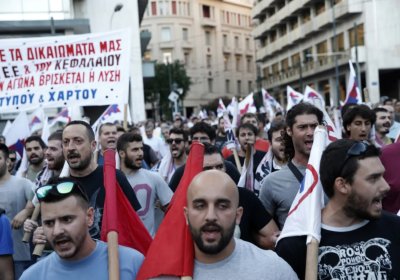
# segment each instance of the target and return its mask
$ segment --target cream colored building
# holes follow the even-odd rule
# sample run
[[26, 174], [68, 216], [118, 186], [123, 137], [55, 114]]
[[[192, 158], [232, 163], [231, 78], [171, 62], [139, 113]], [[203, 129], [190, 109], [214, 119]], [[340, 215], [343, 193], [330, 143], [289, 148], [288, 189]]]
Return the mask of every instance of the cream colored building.
[[[366, 88], [370, 99], [373, 103], [378, 102], [381, 95], [385, 95], [399, 99], [400, 95], [400, 35], [398, 31], [400, 27], [400, 12], [398, 0], [268, 0], [256, 0], [252, 13], [253, 18], [257, 24], [252, 34], [257, 39], [258, 49], [256, 56], [262, 71], [263, 86], [283, 101], [287, 84], [299, 90], [307, 84], [311, 85], [325, 95], [327, 101], [337, 105], [337, 93], [339, 93], [340, 99], [344, 100], [349, 70], [348, 62], [351, 58], [354, 64], [358, 60], [362, 89]], [[336, 91], [336, 76], [338, 76], [339, 91]]]
[[151, 31], [152, 37], [145, 55], [145, 59], [154, 60], [165, 63], [178, 60], [185, 64], [186, 70], [192, 81], [192, 85], [183, 102], [184, 113], [188, 116], [197, 111], [200, 106], [213, 99], [224, 96], [246, 96], [255, 86], [256, 73], [254, 40], [251, 35], [252, 26], [251, 13], [251, 0], [213, 0], [151, 0], [148, 4], [146, 13], [141, 25], [141, 30]]

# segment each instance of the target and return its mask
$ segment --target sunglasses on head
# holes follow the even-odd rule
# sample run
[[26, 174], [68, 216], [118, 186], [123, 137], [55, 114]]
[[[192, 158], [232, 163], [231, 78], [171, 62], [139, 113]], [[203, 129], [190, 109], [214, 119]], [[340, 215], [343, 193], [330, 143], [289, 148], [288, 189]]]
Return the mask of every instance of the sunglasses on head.
[[169, 144], [172, 144], [174, 142], [179, 145], [181, 143], [185, 140], [180, 138], [172, 139], [170, 138], [165, 141]]
[[36, 194], [39, 201], [41, 201], [45, 199], [49, 194], [54, 195], [61, 197], [65, 195], [67, 195], [71, 193], [80, 193], [83, 198], [87, 201], [89, 201], [89, 200], [86, 194], [81, 188], [79, 185], [74, 182], [72, 182], [66, 181], [68, 182], [63, 182], [55, 184], [50, 184], [39, 187], [36, 191]]
[[352, 157], [359, 156], [366, 152], [366, 151], [370, 145], [367, 141], [361, 141], [353, 144], [347, 151], [345, 159], [343, 162], [340, 174], [342, 174], [343, 170], [343, 169], [346, 164]]

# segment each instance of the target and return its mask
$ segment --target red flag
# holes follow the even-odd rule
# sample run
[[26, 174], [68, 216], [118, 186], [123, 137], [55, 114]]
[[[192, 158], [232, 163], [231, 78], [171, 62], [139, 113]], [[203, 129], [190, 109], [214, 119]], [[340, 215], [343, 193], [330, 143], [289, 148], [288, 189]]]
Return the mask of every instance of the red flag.
[[171, 201], [169, 209], [165, 217], [158, 230], [154, 240], [151, 245], [137, 277], [138, 280], [143, 279], [147, 279], [157, 277], [162, 275], [171, 276], [193, 276], [194, 260], [194, 249], [193, 242], [190, 231], [185, 219], [183, 209], [187, 205], [186, 196], [187, 190], [190, 183], [197, 174], [202, 171], [203, 167], [204, 146], [197, 142], [192, 144], [190, 153], [188, 158], [183, 176], [175, 193]]
[[145, 255], [152, 241], [152, 239], [149, 233], [126, 197], [116, 179], [115, 158], [115, 151], [110, 149], [105, 151], [104, 156], [104, 186], [106, 191], [106, 195], [104, 205], [104, 210], [102, 219], [101, 240], [107, 242], [107, 232], [114, 231], [118, 232], [118, 244], [132, 248], [133, 248]]

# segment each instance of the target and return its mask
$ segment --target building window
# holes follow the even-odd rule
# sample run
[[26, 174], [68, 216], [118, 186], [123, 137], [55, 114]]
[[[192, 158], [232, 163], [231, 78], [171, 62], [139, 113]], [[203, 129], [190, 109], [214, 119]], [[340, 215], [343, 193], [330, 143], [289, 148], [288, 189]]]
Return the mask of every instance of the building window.
[[341, 52], [345, 50], [344, 41], [344, 35], [343, 33], [336, 35], [336, 42], [337, 46], [336, 48], [335, 42], [335, 38], [333, 38], [331, 39], [332, 51], [335, 52]]
[[273, 75], [277, 76], [278, 74], [279, 76], [279, 63], [276, 63], [272, 65], [272, 71]]
[[228, 46], [228, 35], [227, 34], [223, 34], [223, 46], [226, 47]]
[[276, 30], [275, 30], [271, 32], [270, 37], [270, 41], [271, 43], [275, 41], [277, 36], [277, 34]]
[[205, 41], [206, 45], [210, 46], [211, 44], [211, 32], [209, 31], [205, 31]]
[[234, 37], [235, 48], [238, 49], [240, 48], [239, 39], [239, 37], [237, 36]]
[[224, 57], [224, 71], [229, 71], [230, 56], [229, 54], [225, 54]]
[[237, 94], [240, 95], [241, 95], [242, 90], [241, 87], [241, 82], [239, 79], [237, 82]]
[[176, 1], [172, 1], [171, 3], [171, 7], [172, 13], [173, 15], [177, 15], [177, 10]]
[[326, 56], [328, 48], [327, 47], [327, 41], [323, 41], [323, 42], [317, 44], [316, 46], [317, 50], [318, 58], [317, 58], [320, 65], [323, 65], [327, 63], [328, 59], [328, 57]]
[[311, 10], [309, 9], [307, 9], [303, 11], [301, 15], [301, 21], [302, 23], [306, 23], [306, 22], [310, 21], [311, 17]]
[[159, 1], [159, 15], [168, 15], [168, 9], [167, 2], [163, 1]]
[[295, 18], [291, 20], [290, 19], [289, 24], [290, 30], [293, 30], [297, 28], [298, 26], [298, 20], [299, 19]]
[[349, 37], [350, 47], [355, 47], [356, 45], [355, 34], [357, 34], [357, 45], [360, 46], [364, 46], [364, 28], [363, 24], [361, 24], [356, 27], [356, 33], [354, 29], [354, 28], [349, 29]]
[[313, 54], [311, 46], [310, 48], [305, 49], [303, 52], [304, 61], [306, 62], [313, 61]]
[[317, 2], [315, 5], [315, 11], [316, 15], [318, 15], [322, 13], [326, 10], [325, 3], [325, 1], [319, 1], [321, 2]]
[[292, 67], [297, 67], [299, 65], [300, 61], [300, 53], [297, 53], [291, 56], [291, 63]]
[[213, 92], [213, 79], [212, 78], [208, 78], [208, 92], [211, 93]]
[[163, 63], [166, 64], [172, 63], [172, 55], [171, 51], [166, 51], [168, 52], [163, 52]]
[[202, 5], [202, 16], [205, 18], [211, 18], [211, 15], [210, 6], [206, 5]]
[[227, 79], [225, 81], [225, 91], [226, 93], [230, 93], [231, 92], [230, 85], [230, 81], [231, 80]]
[[190, 52], [184, 52], [184, 64], [185, 66], [189, 66], [190, 58]]
[[207, 68], [210, 69], [212, 65], [212, 56], [211, 55], [207, 55], [206, 58], [206, 60]]
[[285, 75], [288, 71], [289, 65], [289, 60], [290, 59], [286, 58], [282, 60], [281, 63], [281, 70]]
[[145, 51], [143, 56], [143, 60], [148, 61], [152, 60], [151, 59], [151, 52], [149, 51]]
[[238, 55], [236, 57], [236, 71], [241, 71], [241, 57], [242, 56]]
[[248, 90], [249, 94], [251, 92], [253, 92], [253, 82], [252, 81], [248, 81]]
[[161, 42], [166, 42], [171, 41], [171, 31], [170, 27], [162, 27], [161, 32]]
[[182, 28], [182, 38], [184, 41], [188, 41], [188, 28]]
[[151, 7], [152, 15], [155, 16], [157, 15], [157, 3], [158, 2], [155, 1], [151, 2]]
[[246, 59], [247, 68], [247, 72], [252, 73], [253, 71], [253, 67], [252, 67], [253, 65], [252, 61], [252, 57], [250, 56], [249, 55]]
[[247, 50], [251, 50], [250, 44], [250, 40], [251, 39], [247, 38], [245, 39], [246, 49]]

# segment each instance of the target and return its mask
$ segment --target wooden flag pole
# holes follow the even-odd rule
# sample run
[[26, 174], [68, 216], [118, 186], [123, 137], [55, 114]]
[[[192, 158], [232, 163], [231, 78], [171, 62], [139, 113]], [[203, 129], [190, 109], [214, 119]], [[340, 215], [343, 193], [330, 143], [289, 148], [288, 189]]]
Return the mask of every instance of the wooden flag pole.
[[312, 237], [311, 241], [307, 246], [306, 267], [305, 279], [308, 280], [316, 280], [317, 278], [318, 255], [318, 251], [319, 245], [318, 241], [313, 237]]
[[123, 127], [126, 132], [128, 129], [127, 119], [128, 109], [128, 104], [124, 104], [124, 114]]
[[[40, 204], [38, 203], [35, 207], [31, 217], [31, 221], [32, 220], [36, 222], [40, 213]], [[31, 237], [32, 233], [33, 232], [25, 232], [22, 240], [23, 242], [28, 243]]]
[[242, 169], [238, 155], [236, 148], [232, 149], [232, 150], [234, 157], [237, 169], [238, 169], [239, 173], [241, 173], [241, 169]]
[[118, 233], [115, 231], [111, 231], [107, 233], [108, 254], [108, 258], [109, 278], [107, 279], [114, 280], [118, 280], [120, 279], [119, 270], [119, 263], [118, 242]]
[[41, 256], [45, 247], [46, 244], [36, 244], [36, 245], [32, 254], [36, 256]]

